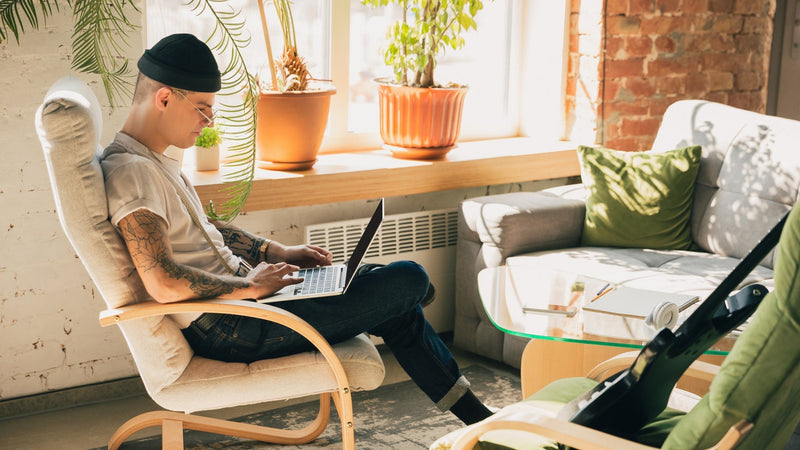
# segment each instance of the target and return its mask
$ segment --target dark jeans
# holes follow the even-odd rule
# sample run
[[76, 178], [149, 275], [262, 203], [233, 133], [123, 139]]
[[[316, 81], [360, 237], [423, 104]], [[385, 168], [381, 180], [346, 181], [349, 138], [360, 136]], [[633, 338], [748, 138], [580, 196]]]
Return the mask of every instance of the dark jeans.
[[[424, 269], [415, 262], [401, 261], [367, 271], [358, 275], [344, 295], [282, 302], [273, 305], [291, 312], [305, 320], [331, 343], [341, 342], [364, 332], [381, 337], [410, 377], [442, 410], [448, 410], [470, 387], [462, 375], [453, 356], [424, 317], [420, 302], [427, 292], [429, 281]], [[218, 360], [247, 363], [312, 350], [313, 346], [299, 334], [279, 324], [242, 316], [205, 314], [182, 331], [197, 355]]]

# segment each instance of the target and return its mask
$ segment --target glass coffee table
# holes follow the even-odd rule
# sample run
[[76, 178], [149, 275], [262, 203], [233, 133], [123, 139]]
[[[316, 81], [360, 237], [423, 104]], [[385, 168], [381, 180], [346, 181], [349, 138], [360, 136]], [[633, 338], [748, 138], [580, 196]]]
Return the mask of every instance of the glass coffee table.
[[[526, 347], [522, 362], [523, 395], [527, 396], [554, 380], [572, 376], [582, 376], [598, 363], [624, 352], [641, 348], [652, 337], [653, 331], [644, 326], [644, 319], [583, 310], [585, 306], [614, 284], [604, 280], [560, 270], [554, 270], [520, 264], [485, 269], [478, 274], [478, 288], [485, 311], [495, 326], [505, 333], [533, 339]], [[729, 335], [710, 348], [700, 359], [719, 365], [735, 343], [735, 335]]]

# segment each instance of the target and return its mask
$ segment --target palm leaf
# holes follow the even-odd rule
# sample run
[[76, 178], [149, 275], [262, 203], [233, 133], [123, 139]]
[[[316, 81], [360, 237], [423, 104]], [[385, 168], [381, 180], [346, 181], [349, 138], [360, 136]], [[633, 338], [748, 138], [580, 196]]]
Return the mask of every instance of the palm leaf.
[[127, 47], [127, 38], [129, 33], [137, 28], [126, 16], [125, 10], [128, 6], [139, 12], [138, 8], [129, 0], [76, 0], [74, 8], [75, 19], [73, 37], [74, 60], [72, 64], [73, 68], [81, 72], [100, 75], [107, 95], [112, 106], [120, 104], [121, 97], [130, 98], [133, 85], [131, 81], [127, 58], [118, 56], [126, 54], [123, 47]]
[[43, 20], [52, 15], [54, 9], [59, 11], [59, 5], [57, 0], [38, 0], [38, 10], [34, 0], [0, 0], [0, 42], [5, 41], [8, 37], [9, 33], [13, 35], [18, 45], [20, 35], [24, 33], [26, 23], [34, 29], [39, 29], [39, 25], [40, 19], [39, 12], [41, 12], [41, 19]]
[[256, 80], [247, 69], [241, 50], [250, 43], [250, 36], [246, 33], [244, 19], [240, 19], [241, 11], [234, 11], [225, 0], [191, 0], [187, 3], [197, 15], [210, 14], [214, 18], [216, 25], [207, 41], [214, 52], [227, 57], [227, 64], [222, 71], [222, 84], [221, 95], [231, 94], [236, 99], [244, 93], [244, 97], [241, 102], [221, 103], [219, 115], [226, 129], [226, 137], [232, 157], [225, 165], [233, 170], [226, 174], [224, 179], [231, 184], [222, 189], [228, 198], [222, 205], [209, 204], [207, 214], [214, 219], [226, 221], [232, 220], [241, 210], [249, 195], [255, 170], [255, 157], [258, 88]]

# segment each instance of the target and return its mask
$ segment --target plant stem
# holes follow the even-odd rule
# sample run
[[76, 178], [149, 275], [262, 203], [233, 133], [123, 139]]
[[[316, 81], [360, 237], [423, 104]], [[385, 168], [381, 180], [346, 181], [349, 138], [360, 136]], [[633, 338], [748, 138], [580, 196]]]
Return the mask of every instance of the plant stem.
[[[403, 0], [402, 5], [402, 22], [403, 26], [407, 26], [407, 16], [408, 0]], [[404, 42], [401, 47], [401, 53], [402, 61], [405, 61], [408, 53], [408, 45]], [[408, 78], [407, 71], [404, 67], [401, 80], [401, 85], [406, 86], [408, 85]]]
[[268, 57], [268, 61], [273, 89], [277, 89], [277, 80], [275, 64], [273, 59], [267, 23], [266, 17], [263, 4], [263, 0], [256, 0], [258, 3], [261, 18], [262, 26], [262, 31], [264, 36], [267, 52]]

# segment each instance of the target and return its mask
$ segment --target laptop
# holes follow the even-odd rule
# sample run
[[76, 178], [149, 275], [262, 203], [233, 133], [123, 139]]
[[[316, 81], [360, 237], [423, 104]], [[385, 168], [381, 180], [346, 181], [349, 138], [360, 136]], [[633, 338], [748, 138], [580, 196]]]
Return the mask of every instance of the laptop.
[[303, 282], [285, 287], [271, 296], [258, 300], [259, 303], [271, 303], [313, 297], [319, 297], [339, 295], [346, 291], [377, 232], [384, 218], [384, 201], [382, 197], [378, 205], [350, 257], [346, 263], [312, 268], [306, 268], [292, 274], [291, 276], [304, 278]]

